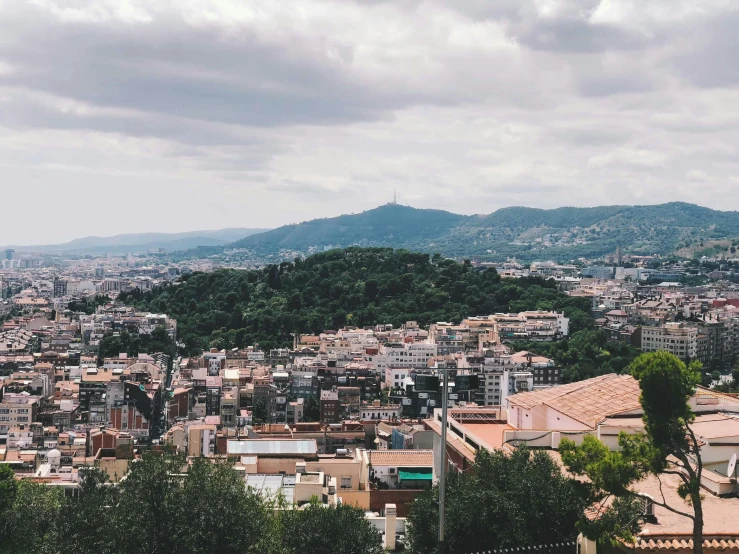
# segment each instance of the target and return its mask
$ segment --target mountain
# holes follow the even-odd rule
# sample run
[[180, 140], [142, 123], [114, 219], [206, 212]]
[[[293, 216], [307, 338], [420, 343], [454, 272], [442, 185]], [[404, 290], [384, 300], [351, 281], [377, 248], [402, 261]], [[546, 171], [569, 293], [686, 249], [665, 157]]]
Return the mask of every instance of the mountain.
[[148, 250], [155, 250], [162, 248], [168, 251], [174, 251], [185, 250], [202, 246], [211, 247], [225, 245], [249, 235], [266, 231], [266, 229], [234, 228], [185, 232], [181, 233], [145, 233], [123, 234], [105, 237], [91, 236], [72, 240], [63, 244], [31, 246], [14, 246], [0, 247], [0, 249], [12, 248], [20, 252], [48, 253], [105, 254], [144, 253]]
[[248, 236], [226, 247], [251, 250], [262, 255], [296, 251], [305, 252], [328, 247], [367, 246], [387, 246], [439, 253], [453, 257], [471, 256], [497, 259], [514, 256], [523, 261], [538, 259], [570, 260], [579, 257], [595, 257], [615, 252], [617, 246], [627, 253], [668, 255], [681, 248], [702, 246], [703, 241], [727, 239], [739, 236], [739, 212], [724, 212], [686, 203], [674, 202], [657, 205], [633, 206], [607, 206], [587, 208], [565, 207], [547, 210], [522, 207], [503, 208], [488, 215], [465, 216], [439, 210], [418, 209], [394, 204], [388, 204], [362, 213], [303, 222]]
[[374, 245], [379, 244], [385, 245], [398, 244], [406, 245], [431, 241], [464, 223], [468, 217], [439, 210], [419, 209], [393, 204], [389, 204], [354, 215], [344, 215], [334, 218], [318, 219], [298, 224], [288, 225], [263, 233], [252, 235], [230, 245], [236, 248], [262, 247], [301, 250], [314, 246], [324, 246], [331, 245], [342, 246], [366, 244]]

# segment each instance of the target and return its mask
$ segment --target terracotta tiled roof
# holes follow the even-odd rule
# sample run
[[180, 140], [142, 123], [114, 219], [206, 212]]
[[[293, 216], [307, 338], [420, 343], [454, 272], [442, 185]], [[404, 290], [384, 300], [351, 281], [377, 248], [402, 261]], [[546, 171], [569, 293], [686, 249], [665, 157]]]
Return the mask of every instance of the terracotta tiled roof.
[[526, 409], [530, 409], [538, 405], [546, 405], [558, 411], [575, 420], [594, 428], [607, 416], [640, 408], [639, 400], [640, 392], [638, 381], [629, 375], [608, 374], [599, 377], [539, 391], [524, 393], [513, 395], [508, 398], [509, 404], [520, 406]]
[[371, 452], [370, 460], [373, 466], [404, 467], [433, 467], [433, 450], [377, 450]]
[[[674, 552], [692, 552], [693, 546], [693, 541], [691, 537], [683, 536], [656, 536], [639, 537], [634, 545], [634, 549], [645, 551], [663, 551], [668, 550]], [[704, 551], [710, 551], [739, 550], [739, 535], [732, 535], [728, 536], [714, 536], [704, 537], [703, 544]]]
[[509, 403], [529, 409], [563, 395], [579, 390], [583, 388], [615, 376], [614, 374], [608, 374], [591, 379], [554, 387], [538, 391], [525, 393], [519, 393], [508, 397]]

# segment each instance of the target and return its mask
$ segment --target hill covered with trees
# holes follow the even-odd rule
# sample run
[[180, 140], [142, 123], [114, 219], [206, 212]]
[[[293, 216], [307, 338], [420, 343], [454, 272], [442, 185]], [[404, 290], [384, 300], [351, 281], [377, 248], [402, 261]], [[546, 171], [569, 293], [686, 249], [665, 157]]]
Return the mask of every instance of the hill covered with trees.
[[[468, 256], [500, 259], [511, 255], [525, 261], [540, 259], [570, 260], [579, 257], [596, 257], [615, 252], [618, 245], [626, 252], [648, 254], [670, 254], [678, 250], [702, 245], [705, 241], [728, 240], [739, 237], [739, 212], [725, 212], [685, 203], [674, 202], [660, 205], [640, 206], [606, 206], [587, 208], [564, 207], [548, 210], [520, 207], [503, 208], [488, 215], [465, 216], [438, 210], [417, 209], [395, 204], [389, 204], [357, 214], [308, 221], [249, 236], [224, 247], [228, 249], [244, 249], [265, 260], [296, 252], [304, 252], [325, 247], [370, 246], [386, 246], [426, 252], [439, 252], [446, 256], [457, 258]], [[215, 249], [191, 253], [198, 256], [220, 252]]]
[[410, 320], [426, 325], [438, 321], [457, 321], [469, 316], [530, 309], [563, 310], [570, 317], [575, 330], [589, 323], [587, 299], [569, 297], [560, 293], [553, 282], [538, 278], [502, 279], [494, 269], [478, 270], [468, 262], [460, 263], [435, 255], [383, 248], [353, 248], [333, 250], [290, 262], [270, 265], [258, 270], [223, 270], [185, 275], [177, 282], [143, 294], [138, 290], [120, 295], [121, 300], [140, 309], [169, 314], [178, 320], [178, 340], [184, 344], [184, 354], [192, 354], [210, 347], [223, 348], [242, 347], [257, 342], [264, 348], [292, 345], [292, 333], [316, 333], [348, 325], [365, 326], [388, 322], [398, 326]]

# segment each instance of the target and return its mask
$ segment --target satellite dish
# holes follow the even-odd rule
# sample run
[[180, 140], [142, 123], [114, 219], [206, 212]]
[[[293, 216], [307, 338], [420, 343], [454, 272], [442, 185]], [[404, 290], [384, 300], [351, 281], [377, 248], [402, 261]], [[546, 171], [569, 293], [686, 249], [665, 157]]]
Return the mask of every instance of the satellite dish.
[[729, 477], [733, 477], [735, 473], [737, 459], [737, 455], [738, 454], [734, 453], [731, 458], [728, 464], [727, 472], [727, 476]]

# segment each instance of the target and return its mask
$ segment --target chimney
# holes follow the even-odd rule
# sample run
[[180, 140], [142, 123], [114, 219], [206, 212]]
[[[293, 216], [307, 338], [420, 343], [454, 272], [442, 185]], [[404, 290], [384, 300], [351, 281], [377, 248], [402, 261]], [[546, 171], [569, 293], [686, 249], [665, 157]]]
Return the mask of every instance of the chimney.
[[384, 545], [384, 549], [388, 551], [395, 551], [396, 547], [396, 520], [397, 512], [395, 504], [385, 504], [385, 522]]

